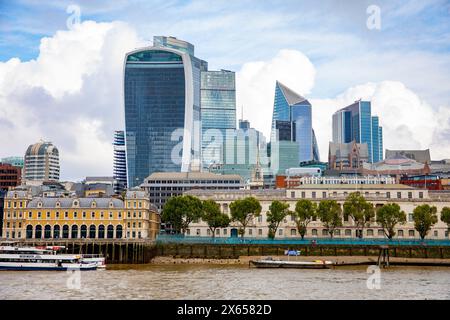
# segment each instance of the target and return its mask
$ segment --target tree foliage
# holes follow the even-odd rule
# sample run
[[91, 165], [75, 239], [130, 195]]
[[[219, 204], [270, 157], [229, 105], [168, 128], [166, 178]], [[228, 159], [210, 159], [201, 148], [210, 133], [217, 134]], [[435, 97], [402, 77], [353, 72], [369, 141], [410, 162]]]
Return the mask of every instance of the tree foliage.
[[322, 200], [319, 204], [317, 211], [317, 215], [332, 238], [336, 229], [337, 228], [342, 226], [342, 210], [340, 205], [334, 200]]
[[239, 233], [241, 234], [241, 237], [244, 237], [246, 228], [253, 218], [259, 216], [262, 209], [260, 203], [256, 198], [252, 197], [247, 197], [247, 198], [236, 200], [230, 204], [231, 220], [240, 223]]
[[163, 222], [170, 223], [175, 230], [184, 234], [189, 226], [191, 222], [198, 222], [202, 215], [202, 201], [194, 196], [186, 195], [181, 196], [171, 197], [165, 204], [163, 209], [161, 218]]
[[313, 202], [309, 200], [303, 199], [298, 201], [297, 201], [295, 209], [295, 222], [299, 233], [303, 239], [306, 233], [307, 227], [310, 222], [317, 216], [317, 205]]
[[291, 214], [291, 211], [289, 209], [289, 205], [286, 203], [276, 200], [274, 201], [273, 201], [269, 207], [269, 211], [267, 213], [267, 219], [269, 230], [269, 237], [273, 239], [274, 237], [275, 239], [276, 232], [282, 220], [285, 219], [287, 215]]
[[363, 229], [367, 226], [372, 222], [375, 215], [374, 209], [372, 204], [365, 199], [359, 192], [352, 192], [347, 198], [344, 204], [344, 214], [351, 217], [355, 223], [356, 229], [358, 231], [358, 235], [361, 239], [363, 235]]
[[413, 216], [415, 228], [419, 233], [421, 239], [424, 239], [430, 230], [433, 225], [437, 223], [438, 220], [437, 215], [437, 209], [435, 206], [431, 206], [427, 204], [419, 206], [415, 208], [413, 212]]
[[450, 207], [444, 207], [441, 211], [441, 221], [447, 224], [449, 233], [450, 233]]
[[395, 203], [384, 204], [377, 212], [376, 222], [382, 227], [385, 234], [391, 240], [395, 235], [395, 226], [398, 224], [402, 224], [406, 222], [406, 213], [400, 209], [399, 205]]
[[220, 205], [213, 200], [205, 200], [202, 204], [202, 217], [201, 215], [202, 220], [208, 224], [208, 226], [212, 233], [212, 237], [215, 238], [215, 232], [217, 228], [223, 228], [228, 227], [230, 222], [230, 218], [226, 214], [222, 213], [220, 209]]

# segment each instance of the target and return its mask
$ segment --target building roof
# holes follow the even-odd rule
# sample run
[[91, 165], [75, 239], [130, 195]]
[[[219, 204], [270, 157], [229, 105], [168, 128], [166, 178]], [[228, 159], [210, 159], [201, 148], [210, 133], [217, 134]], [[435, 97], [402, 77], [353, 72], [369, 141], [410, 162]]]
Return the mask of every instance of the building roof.
[[221, 175], [208, 172], [157, 172], [152, 174], [144, 180], [146, 181], [151, 180], [242, 180], [242, 177], [240, 175], [232, 174], [227, 174]]
[[329, 152], [331, 156], [336, 156], [337, 158], [342, 157], [347, 157], [351, 152], [354, 145], [355, 143], [359, 151], [359, 156], [362, 158], [368, 158], [368, 147], [367, 143], [363, 143], [361, 144], [357, 143], [353, 142], [345, 143], [339, 143], [329, 142]]
[[[81, 208], [93, 208], [93, 204], [95, 201], [95, 208], [109, 208], [111, 202], [114, 208], [123, 208], [124, 206], [123, 201], [115, 198], [54, 198], [38, 197], [32, 199], [28, 204], [27, 208], [57, 208], [57, 203], [59, 203], [59, 208], [74, 208], [72, 207]], [[75, 201], [77, 201], [79, 205], [74, 205]], [[43, 205], [38, 206], [39, 202]]]
[[59, 155], [59, 152], [57, 148], [50, 142], [45, 142], [41, 141], [39, 142], [29, 146], [26, 152], [26, 156], [34, 155], [43, 155], [48, 154]]
[[292, 90], [283, 84], [281, 82], [277, 81], [277, 84], [280, 88], [283, 94], [289, 105], [294, 105], [307, 100], [305, 98]]
[[385, 159], [394, 158], [394, 157], [403, 156], [416, 161], [423, 163], [427, 163], [429, 164], [431, 162], [430, 151], [429, 149], [423, 150], [390, 150], [386, 149], [385, 155]]
[[126, 192], [126, 198], [131, 199], [135, 198], [136, 199], [143, 199], [143, 198], [147, 199], [149, 198], [149, 194], [146, 191], [142, 190], [129, 190], [127, 191]]
[[403, 171], [404, 170], [421, 170], [425, 168], [425, 164], [406, 157], [402, 155], [396, 155], [392, 157], [379, 162], [371, 164], [372, 163], [363, 163], [363, 167], [364, 169], [381, 171], [385, 171], [389, 170], [394, 171], [399, 170]]
[[6, 197], [9, 198], [14, 198], [15, 193], [17, 196], [17, 198], [25, 198], [31, 196], [31, 193], [27, 190], [11, 190], [7, 192]]
[[414, 190], [415, 188], [406, 185], [400, 184], [306, 184], [304, 185], [300, 185], [293, 188], [294, 189], [318, 189], [325, 190], [323, 189], [329, 190], [327, 189], [334, 190], [334, 189], [341, 190], [354, 189], [354, 191], [367, 190], [375, 190], [379, 189], [384, 190], [397, 190], [401, 189], [408, 190]]

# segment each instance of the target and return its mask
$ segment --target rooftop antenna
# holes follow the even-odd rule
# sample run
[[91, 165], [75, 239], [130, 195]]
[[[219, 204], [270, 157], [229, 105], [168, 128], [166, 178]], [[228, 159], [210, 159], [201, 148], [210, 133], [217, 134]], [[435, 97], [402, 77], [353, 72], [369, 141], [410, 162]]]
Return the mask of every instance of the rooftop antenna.
[[244, 120], [243, 113], [243, 105], [241, 105], [241, 120], [243, 121]]

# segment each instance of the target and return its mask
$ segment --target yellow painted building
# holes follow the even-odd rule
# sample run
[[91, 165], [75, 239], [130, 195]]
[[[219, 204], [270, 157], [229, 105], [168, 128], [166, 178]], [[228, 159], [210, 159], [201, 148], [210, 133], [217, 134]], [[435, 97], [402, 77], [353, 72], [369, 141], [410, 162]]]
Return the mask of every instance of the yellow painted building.
[[97, 239], [155, 239], [159, 232], [160, 222], [160, 216], [155, 206], [150, 203], [148, 194], [144, 191], [127, 191], [124, 201], [112, 197], [98, 198], [66, 198], [32, 197], [29, 191], [13, 190], [8, 192], [5, 201], [3, 228], [3, 236], [9, 239], [80, 239], [84, 238]]

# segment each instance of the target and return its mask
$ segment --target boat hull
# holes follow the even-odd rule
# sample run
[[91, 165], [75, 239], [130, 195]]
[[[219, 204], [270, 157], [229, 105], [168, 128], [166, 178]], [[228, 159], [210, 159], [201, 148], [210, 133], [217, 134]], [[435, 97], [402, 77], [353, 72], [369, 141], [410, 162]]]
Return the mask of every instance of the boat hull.
[[97, 270], [97, 266], [85, 268], [80, 268], [60, 267], [46, 267], [26, 266], [19, 266], [15, 267], [11, 266], [0, 266], [0, 270], [5, 271], [68, 271], [66, 270], [92, 271]]
[[257, 261], [254, 260], [250, 261], [255, 267], [260, 268], [285, 268], [308, 269], [327, 269], [331, 267], [332, 266], [332, 262], [325, 262], [321, 263], [317, 262], [301, 262], [279, 261]]

